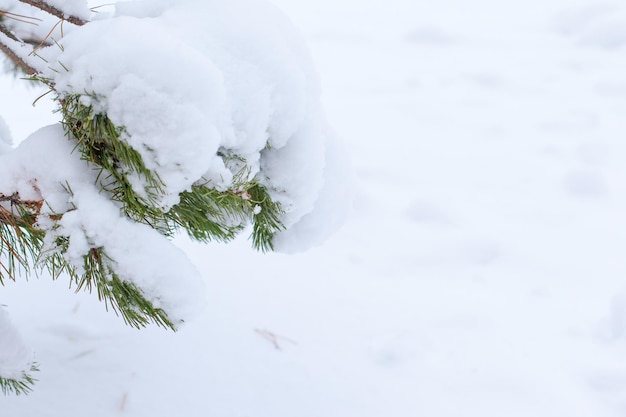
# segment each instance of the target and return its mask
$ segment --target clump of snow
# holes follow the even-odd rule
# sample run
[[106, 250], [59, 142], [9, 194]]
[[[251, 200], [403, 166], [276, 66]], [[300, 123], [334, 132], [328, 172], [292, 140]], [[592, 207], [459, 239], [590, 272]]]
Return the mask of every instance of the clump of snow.
[[325, 153], [325, 163], [324, 176], [321, 180], [323, 185], [318, 197], [313, 204], [312, 210], [301, 218], [285, 231], [278, 233], [274, 242], [276, 250], [288, 253], [303, 251], [311, 245], [319, 245], [333, 232], [345, 222], [351, 210], [351, 204], [337, 204], [337, 202], [351, 202], [354, 198], [356, 182], [342, 146], [334, 137], [330, 136], [326, 142]]
[[32, 362], [32, 353], [24, 344], [20, 336], [11, 323], [6, 312], [2, 306], [0, 306], [0, 335], [3, 335], [0, 338], [0, 377], [7, 379], [21, 379], [22, 375], [30, 369]]

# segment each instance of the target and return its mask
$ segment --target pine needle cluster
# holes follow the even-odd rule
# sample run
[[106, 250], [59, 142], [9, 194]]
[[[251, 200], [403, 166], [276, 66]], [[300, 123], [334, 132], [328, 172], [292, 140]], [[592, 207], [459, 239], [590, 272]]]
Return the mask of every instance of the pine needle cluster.
[[36, 381], [32, 374], [39, 371], [37, 364], [32, 364], [29, 371], [22, 373], [21, 378], [17, 379], [12, 379], [4, 378], [0, 377], [0, 390], [4, 395], [13, 394], [20, 395], [24, 394], [28, 394], [32, 389], [32, 387]]
[[93, 248], [84, 258], [84, 268], [85, 272], [81, 277], [75, 273], [72, 277], [77, 286], [77, 290], [87, 289], [90, 293], [95, 288], [100, 301], [104, 302], [107, 307], [111, 306], [114, 311], [123, 318], [128, 325], [137, 328], [145, 327], [151, 322], [166, 328], [175, 329], [174, 325], [169, 319], [164, 310], [154, 307], [151, 302], [146, 299], [139, 288], [132, 283], [122, 280], [115, 272], [114, 263], [102, 248]]

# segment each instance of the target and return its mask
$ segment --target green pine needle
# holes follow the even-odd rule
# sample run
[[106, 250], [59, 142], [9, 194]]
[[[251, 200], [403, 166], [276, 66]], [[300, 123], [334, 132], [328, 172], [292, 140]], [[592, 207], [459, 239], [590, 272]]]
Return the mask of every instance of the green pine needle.
[[201, 242], [216, 241], [229, 242], [242, 230], [246, 221], [247, 213], [244, 199], [232, 192], [222, 192], [196, 184], [191, 190], [181, 193], [179, 203], [171, 208], [166, 214], [167, 220], [173, 223], [174, 227], [182, 227], [190, 237]]
[[20, 201], [18, 195], [6, 196], [0, 195], [0, 201], [10, 205], [10, 209], [0, 205], [0, 285], [4, 284], [5, 277], [14, 280], [18, 274], [28, 274], [40, 250], [43, 240], [44, 233], [34, 226], [36, 220], [35, 207], [29, 207], [27, 203]]
[[[154, 220], [162, 217], [156, 206], [156, 202], [163, 193], [163, 183], [157, 174], [146, 167], [140, 154], [123, 140], [124, 129], [116, 126], [105, 113], [96, 113], [93, 108], [82, 103], [80, 95], [72, 95], [61, 100], [61, 108], [65, 128], [77, 142], [76, 146], [81, 153], [83, 159], [100, 168], [98, 179], [103, 188], [110, 193], [113, 199], [123, 204], [125, 214], [131, 218], [158, 228], [160, 223]], [[129, 175], [138, 175], [146, 184], [143, 195], [138, 194], [129, 181]]]
[[74, 273], [73, 280], [77, 286], [77, 291], [84, 290], [91, 291], [95, 289], [99, 299], [104, 302], [106, 307], [111, 307], [115, 313], [121, 316], [128, 325], [137, 328], [142, 328], [152, 322], [160, 326], [175, 330], [175, 326], [169, 319], [165, 311], [159, 308], [155, 308], [151, 302], [145, 298], [141, 291], [135, 284], [121, 279], [115, 271], [114, 262], [105, 252], [103, 248], [93, 248], [84, 257], [84, 273], [81, 277]]
[[14, 394], [17, 395], [27, 394], [32, 391], [32, 387], [37, 380], [30, 374], [39, 371], [37, 364], [32, 364], [30, 368], [29, 372], [22, 373], [22, 377], [19, 379], [12, 379], [4, 378], [0, 377], [0, 389], [4, 395]]
[[253, 216], [253, 231], [251, 236], [254, 249], [264, 252], [274, 251], [273, 238], [276, 233], [285, 229], [280, 220], [280, 216], [284, 213], [279, 203], [273, 202], [266, 188], [259, 184], [255, 184], [248, 189], [252, 206], [253, 214], [256, 206], [261, 210]]
[[162, 327], [175, 330], [175, 326], [168, 317], [165, 311], [156, 307], [145, 297], [140, 289], [133, 283], [122, 279], [116, 272], [116, 262], [108, 256], [103, 248], [92, 248], [83, 257], [82, 273], [77, 273], [77, 268], [69, 264], [63, 255], [69, 247], [69, 238], [62, 236], [56, 238], [54, 247], [42, 253], [40, 257], [40, 263], [44, 264], [55, 278], [61, 273], [67, 274], [70, 278], [70, 282], [76, 286], [76, 291], [85, 290], [91, 292], [95, 291], [100, 301], [104, 302], [106, 310], [110, 308], [129, 325], [136, 328], [143, 328], [152, 322]]

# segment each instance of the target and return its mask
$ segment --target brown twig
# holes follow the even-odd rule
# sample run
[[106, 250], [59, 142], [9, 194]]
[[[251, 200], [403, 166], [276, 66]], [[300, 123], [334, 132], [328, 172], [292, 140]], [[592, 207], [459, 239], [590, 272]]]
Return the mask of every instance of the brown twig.
[[[28, 224], [30, 226], [36, 222], [36, 218], [41, 212], [44, 202], [43, 198], [38, 200], [25, 200], [21, 199], [18, 193], [14, 193], [8, 196], [0, 193], [0, 203], [10, 202], [10, 209], [5, 206], [0, 205], [0, 223], [7, 224], [17, 228], [18, 223]], [[14, 207], [18, 207], [23, 210], [27, 210], [27, 219], [15, 213]], [[49, 218], [58, 217], [58, 215], [54, 215]]]
[[18, 0], [21, 2], [30, 5], [48, 13], [78, 26], [82, 26], [88, 22], [76, 16], [68, 15], [61, 10], [55, 7], [50, 5], [43, 0]]
[[17, 192], [9, 196], [3, 195], [5, 194], [0, 193], [0, 202], [10, 202], [12, 206], [21, 206], [29, 208], [34, 210], [34, 212], [39, 213], [43, 204], [43, 200], [22, 200]]
[[[14, 49], [5, 42], [0, 38], [0, 50], [17, 66], [25, 71], [28, 75], [34, 75], [38, 73], [38, 71], [30, 65], [23, 60], [14, 50]], [[22, 44], [4, 25], [0, 24], [0, 33], [4, 34], [8, 38], [12, 41]]]
[[269, 341], [273, 346], [277, 350], [282, 350], [278, 340], [282, 340], [293, 344], [297, 344], [296, 342], [290, 339], [283, 336], [278, 335], [268, 330], [255, 328], [255, 332], [265, 339]]

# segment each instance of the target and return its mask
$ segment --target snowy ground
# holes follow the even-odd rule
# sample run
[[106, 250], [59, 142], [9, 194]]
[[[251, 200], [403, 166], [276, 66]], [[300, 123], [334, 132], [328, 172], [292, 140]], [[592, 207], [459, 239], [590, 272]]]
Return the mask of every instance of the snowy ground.
[[[15, 417], [129, 417], [458, 417], [617, 417], [626, 414], [626, 140], [626, 7], [619, 2], [587, 0], [474, 1], [374, 0], [273, 0], [307, 35], [322, 80], [327, 114], [351, 153], [358, 182], [355, 210], [348, 224], [323, 247], [295, 256], [255, 254], [244, 240], [228, 246], [198, 246], [180, 242], [205, 273], [210, 304], [203, 317], [174, 334], [153, 328], [138, 332], [127, 328], [91, 296], [73, 294], [64, 282], [41, 280], [7, 285], [0, 297], [40, 361], [39, 382], [31, 396], [0, 398], [0, 415]], [[16, 139], [33, 130], [30, 104], [40, 93], [33, 90], [9, 103], [2, 99], [0, 113], [10, 122]], [[34, 111], [46, 114], [45, 102]]]

